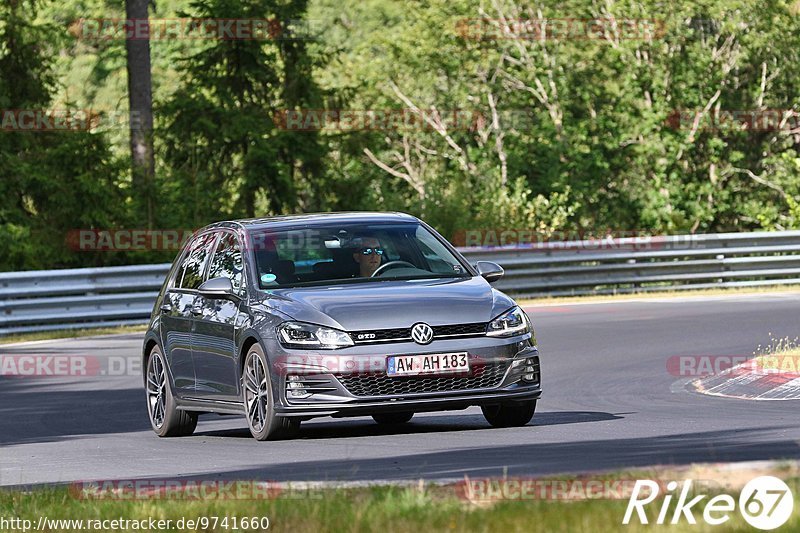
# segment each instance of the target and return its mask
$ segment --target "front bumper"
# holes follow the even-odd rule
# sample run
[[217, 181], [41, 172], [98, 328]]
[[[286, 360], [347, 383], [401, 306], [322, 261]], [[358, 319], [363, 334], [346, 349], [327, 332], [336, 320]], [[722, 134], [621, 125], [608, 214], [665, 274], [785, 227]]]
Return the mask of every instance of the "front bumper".
[[[538, 349], [531, 345], [530, 334], [509, 339], [479, 338], [437, 341], [423, 348], [413, 343], [406, 343], [358, 348], [357, 353], [315, 354], [305, 357], [299, 354], [289, 354], [276, 365], [279, 405], [276, 405], [276, 415], [307, 418], [325, 416], [344, 417], [403, 411], [419, 412], [463, 409], [470, 406], [537, 400], [542, 394]], [[388, 355], [407, 355], [427, 353], [447, 353], [467, 352], [471, 367], [469, 374], [461, 376], [431, 376], [408, 378], [390, 378], [385, 375], [385, 362]], [[303, 384], [302, 394], [287, 390], [291, 381]], [[535, 379], [523, 379], [532, 376], [526, 369], [535, 360]]]

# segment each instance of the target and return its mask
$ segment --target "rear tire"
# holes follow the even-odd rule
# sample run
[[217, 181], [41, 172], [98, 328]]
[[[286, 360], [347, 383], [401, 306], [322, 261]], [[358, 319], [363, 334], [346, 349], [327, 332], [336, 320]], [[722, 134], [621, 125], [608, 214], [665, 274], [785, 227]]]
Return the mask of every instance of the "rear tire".
[[398, 413], [393, 413], [377, 414], [372, 416], [376, 423], [383, 425], [390, 425], [401, 424], [406, 423], [410, 421], [415, 414], [412, 412], [402, 412]]
[[278, 417], [275, 412], [275, 401], [271, 381], [271, 375], [263, 349], [256, 343], [250, 348], [246, 357], [242, 376], [244, 404], [248, 426], [253, 437], [258, 441], [288, 439], [292, 438], [297, 434], [300, 424], [299, 419], [284, 417]]
[[160, 437], [175, 437], [191, 435], [195, 430], [198, 419], [197, 413], [185, 411], [177, 409], [175, 397], [172, 392], [165, 361], [160, 349], [156, 346], [152, 349], [148, 358], [146, 374], [146, 392], [148, 412], [152, 429]]
[[530, 401], [519, 403], [510, 403], [495, 405], [483, 406], [481, 409], [486, 420], [494, 427], [517, 427], [526, 425], [532, 419], [535, 412], [537, 400], [530, 400]]

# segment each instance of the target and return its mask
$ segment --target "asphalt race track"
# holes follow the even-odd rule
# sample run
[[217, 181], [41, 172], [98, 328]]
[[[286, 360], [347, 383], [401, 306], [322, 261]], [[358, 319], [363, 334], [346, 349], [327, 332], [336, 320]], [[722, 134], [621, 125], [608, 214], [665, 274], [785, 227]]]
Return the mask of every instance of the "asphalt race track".
[[0, 486], [95, 480], [169, 478], [330, 481], [443, 480], [502, 475], [522, 476], [611, 469], [645, 465], [800, 458], [800, 401], [752, 401], [711, 397], [687, 391], [679, 378], [667, 371], [667, 360], [675, 355], [748, 355], [774, 337], [798, 337], [800, 326], [800, 292], [713, 297], [555, 305], [527, 308], [536, 328], [542, 360], [544, 394], [532, 423], [523, 428], [490, 429], [478, 409], [418, 415], [403, 427], [379, 427], [370, 418], [320, 419], [304, 423], [298, 440], [260, 443], [250, 437], [244, 418], [205, 415], [192, 438], [159, 439], [150, 431], [138, 367], [124, 372], [118, 362], [137, 361], [141, 345], [141, 335], [49, 341], [22, 345], [0, 346], [0, 355], [89, 355], [97, 358], [100, 370], [93, 377], [0, 377]]

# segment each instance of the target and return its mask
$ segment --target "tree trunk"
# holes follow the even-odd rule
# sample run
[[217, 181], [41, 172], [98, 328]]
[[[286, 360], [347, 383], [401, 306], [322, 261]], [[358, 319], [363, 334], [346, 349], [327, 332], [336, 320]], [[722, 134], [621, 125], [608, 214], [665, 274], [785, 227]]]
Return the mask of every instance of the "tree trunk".
[[149, 0], [126, 0], [126, 16], [133, 34], [132, 38], [126, 39], [130, 130], [130, 143], [132, 159], [132, 180], [134, 199], [139, 208], [140, 220], [144, 220], [149, 230], [154, 226], [155, 192], [155, 165], [153, 143], [153, 125], [149, 25], [145, 22], [148, 18], [148, 8]]

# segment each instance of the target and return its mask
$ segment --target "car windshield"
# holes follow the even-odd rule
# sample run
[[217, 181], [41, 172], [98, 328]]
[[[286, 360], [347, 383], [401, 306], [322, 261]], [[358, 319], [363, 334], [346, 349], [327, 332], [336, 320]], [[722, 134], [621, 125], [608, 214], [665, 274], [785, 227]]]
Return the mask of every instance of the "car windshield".
[[365, 224], [361, 223], [259, 231], [251, 233], [251, 247], [256, 260], [259, 286], [264, 289], [313, 285], [326, 285], [374, 281], [466, 277], [471, 276], [465, 267], [434, 234], [419, 223], [387, 224]]

